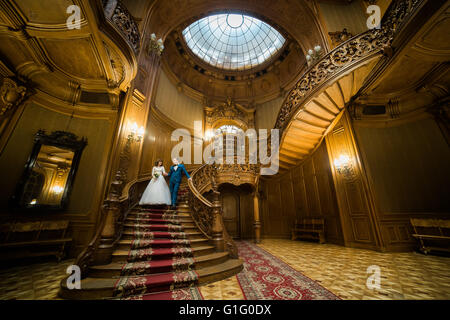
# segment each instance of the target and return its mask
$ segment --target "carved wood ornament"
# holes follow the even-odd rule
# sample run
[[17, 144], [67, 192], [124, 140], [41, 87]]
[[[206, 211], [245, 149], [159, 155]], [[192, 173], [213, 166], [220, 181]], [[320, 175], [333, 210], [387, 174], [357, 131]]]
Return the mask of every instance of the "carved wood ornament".
[[246, 108], [243, 106], [234, 102], [231, 98], [228, 98], [226, 102], [212, 107], [205, 107], [205, 120], [206, 124], [205, 129], [214, 129], [222, 124], [229, 123], [234, 123], [243, 129], [254, 128], [255, 124], [254, 118], [255, 108]]
[[308, 96], [328, 81], [356, 63], [357, 64], [373, 55], [379, 54], [390, 47], [396, 32], [408, 16], [420, 6], [422, 0], [413, 0], [411, 1], [397, 1], [382, 22], [380, 29], [373, 29], [352, 38], [337, 47], [313, 65], [309, 69], [291, 91], [288, 95], [281, 108], [277, 117], [275, 128], [280, 129], [282, 131], [287, 127], [294, 114], [301, 108], [303, 103]]
[[17, 107], [24, 99], [27, 91], [25, 87], [20, 85], [15, 81], [10, 78], [5, 78], [0, 88], [0, 116], [2, 116], [11, 109]]

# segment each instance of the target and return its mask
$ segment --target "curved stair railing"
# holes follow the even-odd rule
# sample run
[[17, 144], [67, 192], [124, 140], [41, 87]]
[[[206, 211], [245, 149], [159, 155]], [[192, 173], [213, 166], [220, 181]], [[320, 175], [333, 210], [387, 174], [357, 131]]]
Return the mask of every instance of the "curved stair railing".
[[[307, 70], [287, 96], [278, 114], [274, 128], [280, 130], [280, 135], [283, 140], [283, 133], [288, 128], [290, 123], [309, 100], [327, 86], [336, 81], [360, 66], [383, 55], [391, 55], [392, 51], [391, 45], [396, 34], [426, 1], [422, 0], [394, 0], [384, 17], [380, 28], [369, 30], [344, 42], [328, 53], [311, 66]], [[220, 194], [217, 190], [217, 185], [226, 181], [217, 181], [223, 178], [218, 176], [219, 171], [224, 171], [225, 165], [211, 165], [205, 164], [192, 172], [192, 181], [187, 181], [190, 189], [189, 202], [195, 223], [205, 236], [212, 240], [218, 237], [218, 232], [221, 231], [228, 251], [236, 250], [233, 241], [224, 228], [221, 214], [222, 210], [219, 199]], [[212, 202], [203, 196], [207, 191], [212, 191]], [[220, 251], [220, 245], [218, 241], [216, 246]], [[248, 170], [253, 171], [254, 167], [248, 167]], [[327, 131], [325, 127], [321, 136]], [[234, 169], [238, 165], [231, 165]], [[224, 180], [230, 180], [229, 176]], [[332, 122], [327, 126], [332, 126]]]
[[[339, 45], [322, 57], [309, 67], [286, 97], [281, 106], [273, 129], [277, 129], [280, 138], [279, 145], [279, 151], [276, 155], [280, 170], [286, 170], [299, 164], [313, 153], [320, 145], [327, 134], [336, 124], [344, 112], [361, 92], [377, 78], [395, 57], [393, 46], [398, 38], [399, 43], [405, 39], [408, 26], [419, 11], [427, 5], [430, 0], [393, 0], [384, 16], [379, 29], [372, 29], [353, 37]], [[270, 138], [268, 144], [272, 143]]]
[[[280, 109], [275, 125], [275, 129], [279, 129], [282, 133], [288, 126], [292, 119], [305, 104], [312, 95], [318, 92], [327, 84], [340, 77], [359, 64], [390, 51], [392, 42], [396, 34], [423, 4], [426, 0], [394, 0], [384, 17], [380, 29], [373, 29], [349, 39], [328, 53], [314, 64], [310, 66], [288, 95]], [[199, 167], [192, 172], [192, 180], [188, 180], [189, 192], [188, 203], [192, 211], [192, 216], [196, 225], [204, 235], [214, 243], [218, 251], [228, 251], [233, 259], [238, 257], [237, 248], [232, 238], [225, 229], [222, 218], [222, 207], [220, 201], [220, 194], [217, 189], [217, 181], [224, 182], [218, 174], [227, 169], [226, 165], [214, 165], [206, 164]], [[76, 263], [81, 269], [83, 277], [87, 269], [93, 262], [96, 253], [101, 245], [102, 233], [108, 216], [108, 212], [112, 210], [116, 211], [114, 241], [119, 238], [122, 229], [121, 225], [127, 213], [137, 202], [137, 184], [131, 186], [127, 197], [113, 201], [106, 200], [101, 212], [94, 237], [89, 244], [77, 258]], [[121, 2], [117, 0], [102, 0], [105, 16], [119, 28], [124, 36], [135, 51], [139, 50], [139, 32], [133, 19]], [[237, 174], [248, 173], [257, 175], [258, 166], [244, 165], [238, 168]], [[203, 195], [211, 190], [211, 200]]]
[[96, 255], [102, 244], [102, 235], [110, 212], [113, 210], [115, 219], [114, 224], [114, 234], [111, 241], [113, 247], [121, 238], [123, 230], [123, 225], [128, 213], [139, 203], [139, 194], [138, 190], [148, 183], [146, 179], [145, 181], [137, 181], [130, 186], [126, 195], [120, 198], [105, 200], [100, 212], [100, 217], [96, 227], [96, 232], [87, 246], [78, 256], [75, 261], [75, 265], [80, 267], [82, 277], [84, 278], [88, 276], [89, 267], [96, 264]]
[[136, 54], [140, 48], [140, 42], [141, 40], [138, 26], [132, 15], [129, 12], [124, 4], [119, 0], [102, 0], [101, 5], [102, 5], [105, 17], [120, 33], [134, 51]]
[[[217, 169], [214, 165], [204, 164], [191, 173], [192, 180], [188, 180], [188, 184], [190, 191], [188, 198], [188, 203], [191, 210], [192, 217], [196, 225], [205, 236], [214, 243], [217, 251], [228, 251], [231, 258], [238, 258], [238, 253], [236, 245], [224, 226], [222, 216], [222, 208], [220, 200], [220, 192], [218, 192], [216, 183]], [[208, 191], [212, 191], [211, 195], [212, 201], [202, 195]]]
[[391, 45], [395, 35], [403, 26], [407, 21], [426, 0], [394, 0], [383, 18], [380, 29], [372, 29], [353, 37], [339, 45], [316, 62], [310, 66], [287, 96], [278, 114], [274, 129], [279, 129], [281, 134], [288, 125], [293, 116], [297, 113], [307, 99], [313, 94], [321, 89], [324, 84], [328, 83], [335, 78], [347, 72], [356, 65], [360, 64], [374, 56], [383, 54], [391, 50]]

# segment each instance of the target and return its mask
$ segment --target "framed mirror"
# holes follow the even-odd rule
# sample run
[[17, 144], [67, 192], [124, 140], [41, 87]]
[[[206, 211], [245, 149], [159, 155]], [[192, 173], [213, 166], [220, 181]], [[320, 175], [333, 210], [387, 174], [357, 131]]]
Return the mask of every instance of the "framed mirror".
[[56, 131], [47, 136], [44, 130], [39, 130], [35, 136], [34, 146], [28, 160], [22, 177], [17, 187], [16, 192], [12, 199], [13, 207], [24, 209], [35, 210], [48, 209], [61, 210], [66, 208], [68, 203], [72, 187], [81, 156], [83, 150], [87, 144], [87, 139], [83, 138], [79, 139], [75, 134], [63, 131]]

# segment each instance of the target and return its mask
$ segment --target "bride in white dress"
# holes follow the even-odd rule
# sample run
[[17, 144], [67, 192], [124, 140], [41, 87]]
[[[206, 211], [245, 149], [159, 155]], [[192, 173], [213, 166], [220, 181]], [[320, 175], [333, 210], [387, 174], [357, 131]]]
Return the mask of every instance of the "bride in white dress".
[[171, 196], [169, 188], [164, 178], [167, 174], [165, 171], [162, 160], [158, 160], [153, 168], [152, 173], [152, 178], [145, 190], [140, 200], [139, 205], [171, 205]]

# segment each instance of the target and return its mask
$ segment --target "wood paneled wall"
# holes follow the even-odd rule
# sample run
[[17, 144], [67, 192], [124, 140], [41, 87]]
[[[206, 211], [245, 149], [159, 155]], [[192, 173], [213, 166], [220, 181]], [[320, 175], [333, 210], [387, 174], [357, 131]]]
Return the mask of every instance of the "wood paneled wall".
[[364, 11], [364, 4], [359, 0], [350, 3], [342, 1], [341, 3], [326, 1], [317, 1], [320, 12], [321, 19], [325, 25], [327, 32], [332, 32], [341, 31], [345, 28], [354, 35], [367, 31], [366, 21], [368, 17]]
[[171, 142], [171, 135], [174, 128], [168, 124], [159, 119], [157, 119], [154, 113], [150, 113], [149, 119], [147, 123], [146, 135], [143, 142], [143, 147], [140, 171], [140, 176], [151, 175], [152, 169], [156, 160], [161, 159], [163, 160], [166, 171], [168, 171], [172, 163], [171, 158], [171, 151], [176, 142]]
[[266, 129], [270, 130], [270, 129], [274, 128], [275, 122], [279, 112], [284, 100], [284, 97], [279, 97], [279, 98], [272, 100], [257, 106], [255, 114], [255, 127], [258, 129]]
[[202, 121], [203, 117], [203, 104], [190, 98], [178, 90], [176, 86], [171, 82], [163, 70], [161, 68], [159, 77], [154, 105], [160, 111], [169, 118], [187, 128], [194, 128], [194, 121]]
[[388, 126], [354, 121], [354, 127], [359, 147], [366, 167], [370, 185], [374, 195], [377, 217], [384, 245], [388, 251], [402, 251], [414, 248], [415, 241], [411, 236], [410, 218], [448, 218], [450, 214], [450, 149], [434, 119], [424, 113], [424, 118], [413, 122], [405, 122], [400, 120]]
[[140, 178], [150, 177], [153, 166], [157, 159], [162, 159], [167, 172], [172, 164], [171, 152], [173, 148], [179, 141], [171, 141], [171, 135], [174, 130], [182, 128], [188, 130], [191, 134], [191, 164], [185, 163], [186, 168], [189, 170], [199, 165], [194, 163], [194, 135], [193, 131], [167, 117], [158, 110], [153, 107], [149, 114], [149, 118], [147, 124], [146, 132], [143, 143], [139, 175]]
[[327, 241], [331, 243], [343, 244], [343, 239], [335, 193], [329, 165], [327, 152], [324, 142], [315, 152], [312, 156], [299, 166], [282, 175], [261, 179], [262, 194], [261, 199], [261, 209], [262, 237], [277, 237], [286, 238], [290, 237], [292, 227], [295, 220], [302, 217], [323, 217], [325, 221]]
[[[369, 190], [364, 168], [361, 162], [358, 148], [355, 142], [354, 135], [349, 114], [346, 111], [333, 129], [326, 137], [326, 143], [338, 202], [345, 245], [347, 246], [379, 250], [382, 246], [380, 242], [379, 230], [377, 226], [373, 204], [373, 198]], [[339, 159], [343, 154], [349, 158], [349, 170], [339, 172], [335, 166], [334, 160]]]
[[[0, 155], [0, 219], [8, 221], [20, 218], [56, 220], [66, 219], [70, 221], [71, 235], [74, 240], [71, 247], [71, 255], [73, 256], [80, 252], [92, 237], [99, 207], [101, 202], [105, 176], [105, 170], [110, 152], [116, 114], [112, 112], [109, 119], [105, 116], [91, 114], [91, 118], [86, 114], [81, 117], [75, 113], [73, 119], [70, 115], [46, 108], [32, 100], [27, 102], [23, 112], [20, 116], [4, 149]], [[24, 212], [12, 213], [8, 207], [8, 201], [13, 194], [24, 169], [25, 165], [34, 145], [34, 135], [40, 129], [45, 129], [47, 133], [59, 130], [72, 132], [80, 137], [86, 137], [88, 142], [87, 146], [83, 151], [78, 170], [76, 174], [68, 207], [64, 212], [45, 212], [37, 215]]]

